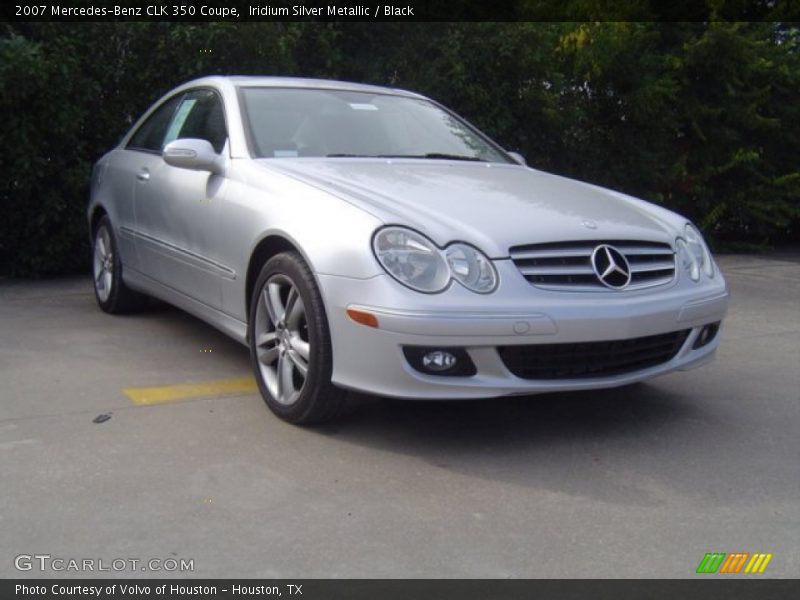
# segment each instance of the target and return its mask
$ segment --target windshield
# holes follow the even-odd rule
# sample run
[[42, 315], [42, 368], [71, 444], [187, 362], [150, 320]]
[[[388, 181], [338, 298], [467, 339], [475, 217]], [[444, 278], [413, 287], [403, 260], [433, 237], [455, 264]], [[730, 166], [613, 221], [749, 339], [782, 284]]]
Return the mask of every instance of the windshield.
[[429, 101], [401, 96], [336, 90], [279, 88], [240, 88], [252, 151], [260, 158], [317, 157], [401, 157], [484, 161], [509, 163], [508, 159], [478, 132], [459, 119]]

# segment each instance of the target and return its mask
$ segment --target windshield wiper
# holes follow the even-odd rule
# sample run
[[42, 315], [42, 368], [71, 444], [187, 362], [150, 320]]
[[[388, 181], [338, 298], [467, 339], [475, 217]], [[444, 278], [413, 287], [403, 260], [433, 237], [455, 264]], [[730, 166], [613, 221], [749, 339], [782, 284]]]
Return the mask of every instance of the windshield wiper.
[[480, 162], [486, 162], [484, 159], [477, 157], [462, 155], [433, 152], [429, 153], [412, 155], [413, 154], [379, 154], [375, 155], [342, 153], [337, 153], [327, 154], [326, 157], [331, 158], [399, 158], [422, 159], [453, 160]]
[[401, 158], [424, 159], [453, 160], [481, 162], [487, 162], [483, 159], [478, 157], [462, 155], [433, 152], [415, 155], [379, 155], [383, 158]]
[[333, 153], [325, 155], [328, 158], [350, 158], [354, 157], [359, 158], [374, 158], [378, 156], [373, 155], [358, 154], [342, 153]]
[[433, 159], [452, 160], [456, 160], [478, 162], [486, 162], [485, 160], [479, 157], [471, 156], [450, 154], [444, 153], [438, 153], [434, 152], [432, 153], [428, 153], [424, 155], [424, 158]]

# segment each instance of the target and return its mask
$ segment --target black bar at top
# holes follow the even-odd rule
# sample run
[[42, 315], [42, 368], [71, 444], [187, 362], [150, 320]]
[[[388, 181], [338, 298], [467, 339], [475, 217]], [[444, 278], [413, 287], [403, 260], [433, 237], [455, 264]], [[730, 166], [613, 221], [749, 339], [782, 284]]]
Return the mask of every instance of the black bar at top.
[[2, 21], [13, 22], [45, 21], [58, 22], [123, 21], [228, 22], [278, 21], [362, 22], [373, 21], [672, 21], [800, 21], [800, 0], [734, 0], [726, 2], [710, 2], [702, 0], [632, 0], [625, 2], [606, 0], [411, 0], [398, 1], [384, 0], [345, 1], [307, 0], [14, 0], [2, 3]]

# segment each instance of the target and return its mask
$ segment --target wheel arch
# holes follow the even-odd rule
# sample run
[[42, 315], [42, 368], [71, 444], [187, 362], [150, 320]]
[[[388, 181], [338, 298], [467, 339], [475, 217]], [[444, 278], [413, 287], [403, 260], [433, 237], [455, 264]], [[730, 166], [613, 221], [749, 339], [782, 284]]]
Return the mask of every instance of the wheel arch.
[[264, 264], [274, 256], [283, 252], [297, 252], [309, 266], [314, 274], [313, 267], [305, 254], [295, 242], [284, 235], [279, 233], [272, 233], [267, 235], [258, 242], [251, 253], [247, 268], [245, 280], [245, 299], [246, 317], [249, 322], [251, 298], [255, 283]]
[[96, 231], [97, 226], [99, 222], [103, 217], [108, 215], [108, 212], [102, 204], [98, 204], [92, 208], [89, 222], [90, 228], [89, 226], [90, 235], [92, 239]]

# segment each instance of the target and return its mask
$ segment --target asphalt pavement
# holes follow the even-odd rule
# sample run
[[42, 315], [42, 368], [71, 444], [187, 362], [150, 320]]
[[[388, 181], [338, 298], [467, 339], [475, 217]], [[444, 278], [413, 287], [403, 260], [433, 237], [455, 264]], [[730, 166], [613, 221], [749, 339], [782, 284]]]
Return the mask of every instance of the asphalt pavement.
[[[134, 316], [112, 317], [97, 309], [88, 277], [0, 284], [0, 577], [126, 576], [257, 577], [689, 578], [708, 552], [772, 553], [771, 561], [761, 577], [800, 577], [800, 254], [720, 257], [731, 288], [732, 303], [715, 363], [618, 390], [455, 402], [391, 401], [357, 395], [342, 420], [320, 428], [300, 428], [278, 421], [252, 390], [247, 350], [198, 320], [164, 305]], [[69, 560], [92, 560], [95, 571], [68, 571]], [[124, 559], [122, 571], [97, 571]]]

